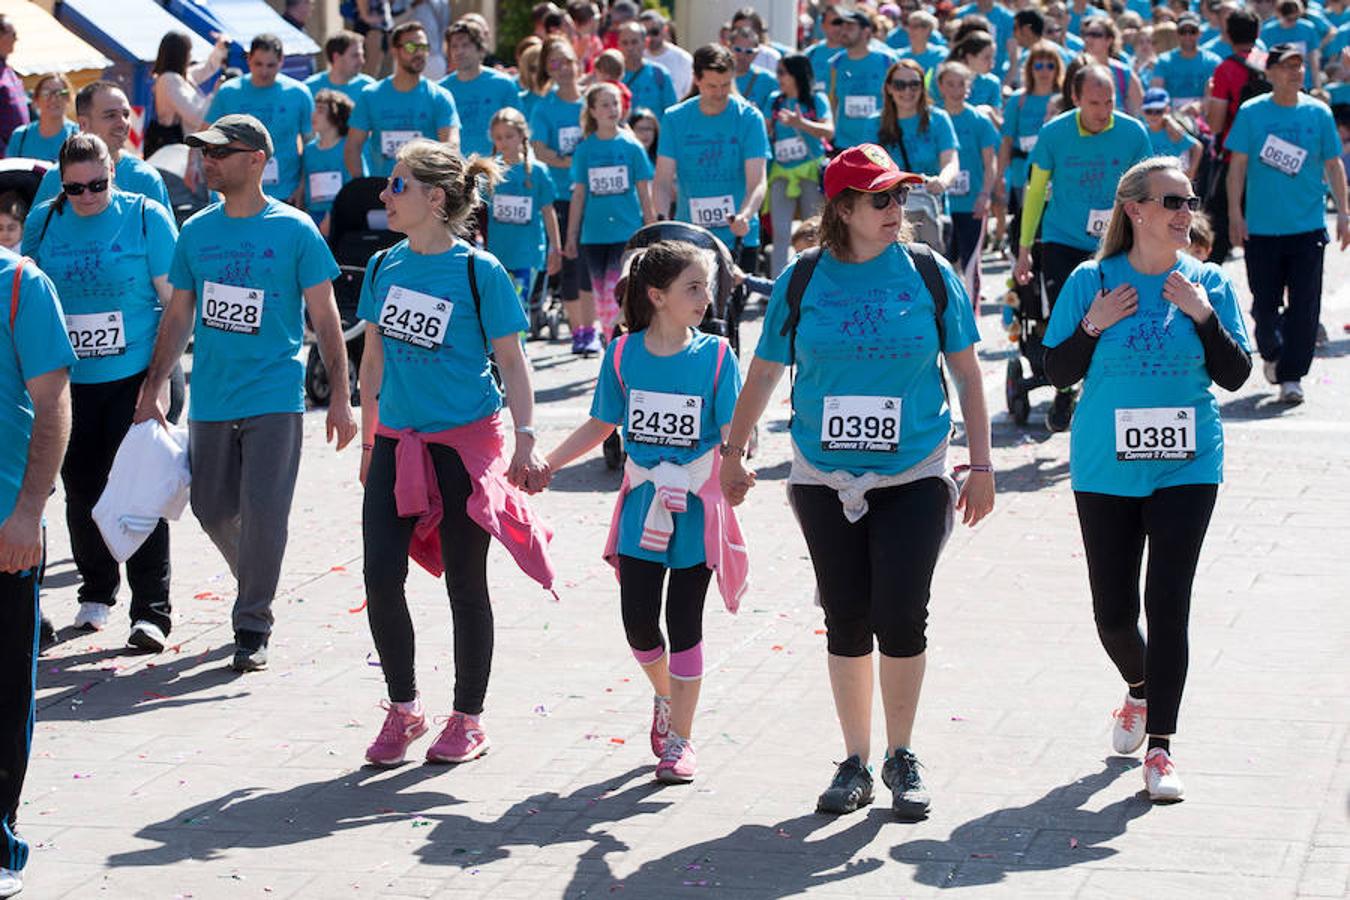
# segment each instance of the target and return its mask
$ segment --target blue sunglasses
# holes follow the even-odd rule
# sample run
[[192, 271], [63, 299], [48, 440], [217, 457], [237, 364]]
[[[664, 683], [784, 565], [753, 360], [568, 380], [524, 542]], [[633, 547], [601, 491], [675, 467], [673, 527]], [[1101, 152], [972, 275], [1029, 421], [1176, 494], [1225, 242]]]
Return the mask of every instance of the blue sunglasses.
[[389, 179], [388, 186], [391, 194], [396, 195], [401, 195], [408, 189], [408, 181], [404, 178], [400, 176], [396, 176]]

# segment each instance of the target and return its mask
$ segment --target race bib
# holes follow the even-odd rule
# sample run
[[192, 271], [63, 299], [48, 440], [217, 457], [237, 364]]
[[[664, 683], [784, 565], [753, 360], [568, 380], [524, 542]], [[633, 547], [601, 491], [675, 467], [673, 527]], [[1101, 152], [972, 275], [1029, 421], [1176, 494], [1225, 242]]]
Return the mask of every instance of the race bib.
[[722, 195], [715, 197], [693, 197], [689, 199], [690, 217], [693, 223], [707, 228], [722, 227], [726, 226], [735, 213], [734, 203], [732, 195]]
[[562, 156], [570, 156], [582, 139], [582, 129], [578, 125], [559, 128], [558, 135], [559, 151]]
[[66, 315], [67, 334], [78, 358], [82, 359], [123, 355], [127, 349], [122, 311]]
[[277, 159], [274, 155], [266, 161], [262, 175], [262, 184], [267, 185], [273, 185], [279, 182], [279, 164]]
[[255, 335], [260, 331], [265, 294], [263, 290], [205, 281], [203, 285], [201, 315], [203, 326], [232, 333]]
[[1035, 147], [1037, 143], [1039, 135], [1022, 136], [1018, 140], [1018, 146], [1021, 151], [1029, 154]]
[[505, 224], [525, 225], [530, 223], [533, 213], [531, 196], [521, 196], [501, 194], [494, 194], [492, 205], [493, 220]]
[[628, 168], [625, 164], [615, 166], [591, 167], [587, 169], [589, 193], [596, 196], [607, 196], [623, 194], [629, 191]]
[[1128, 408], [1115, 410], [1115, 432], [1116, 460], [1121, 461], [1176, 460], [1193, 460], [1196, 454], [1196, 422], [1195, 407], [1178, 408]]
[[395, 285], [389, 289], [379, 315], [379, 326], [382, 336], [425, 349], [433, 349], [443, 343], [454, 303], [448, 300], [415, 291]]
[[844, 116], [850, 118], [866, 118], [876, 114], [877, 98], [873, 95], [852, 95], [844, 97]]
[[1101, 210], [1093, 209], [1089, 213], [1086, 230], [1087, 234], [1095, 238], [1100, 238], [1104, 236], [1108, 227], [1112, 211], [1111, 209], [1105, 209]]
[[775, 141], [774, 146], [775, 160], [780, 163], [793, 163], [805, 160], [808, 155], [808, 148], [804, 139], [799, 136], [795, 136]]
[[970, 190], [970, 171], [960, 170], [947, 192], [953, 196], [964, 196], [969, 194]]
[[312, 172], [308, 177], [310, 198], [314, 202], [326, 202], [334, 199], [341, 189], [343, 172], [338, 171]]
[[422, 136], [421, 131], [407, 130], [394, 130], [390, 131], [382, 131], [380, 136], [381, 144], [381, 152], [384, 158], [394, 159], [403, 146], [409, 142]]
[[892, 453], [898, 448], [902, 400], [898, 397], [841, 395], [824, 397], [821, 430], [821, 447], [827, 451], [858, 451]]
[[1307, 150], [1282, 139], [1276, 135], [1272, 134], [1267, 136], [1259, 155], [1260, 161], [1291, 177], [1298, 175], [1307, 157]]
[[703, 398], [691, 395], [639, 390], [632, 390], [629, 395], [628, 440], [635, 443], [686, 448], [698, 446]]

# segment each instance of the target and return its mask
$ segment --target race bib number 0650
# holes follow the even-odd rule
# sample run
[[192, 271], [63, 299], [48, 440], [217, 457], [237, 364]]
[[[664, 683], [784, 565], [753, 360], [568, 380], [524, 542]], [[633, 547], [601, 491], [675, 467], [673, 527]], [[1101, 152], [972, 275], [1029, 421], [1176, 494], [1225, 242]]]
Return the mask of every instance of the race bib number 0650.
[[1195, 408], [1181, 408], [1128, 408], [1115, 410], [1115, 429], [1116, 457], [1118, 461], [1180, 460], [1195, 459], [1197, 445]]
[[1301, 169], [1307, 157], [1307, 150], [1282, 139], [1274, 134], [1269, 134], [1265, 139], [1258, 158], [1264, 163], [1289, 176], [1297, 176]]
[[898, 397], [842, 395], [824, 397], [821, 431], [821, 447], [827, 451], [859, 451], [892, 453], [898, 448], [902, 400]]
[[204, 281], [201, 315], [203, 326], [232, 333], [255, 335], [260, 332], [265, 292], [258, 289], [228, 285]]
[[443, 343], [453, 307], [451, 301], [404, 288], [396, 285], [389, 290], [379, 316], [379, 326], [382, 336], [425, 349], [434, 349]]
[[703, 398], [698, 396], [650, 391], [632, 390], [629, 396], [628, 440], [635, 443], [687, 448], [695, 447], [699, 441]]

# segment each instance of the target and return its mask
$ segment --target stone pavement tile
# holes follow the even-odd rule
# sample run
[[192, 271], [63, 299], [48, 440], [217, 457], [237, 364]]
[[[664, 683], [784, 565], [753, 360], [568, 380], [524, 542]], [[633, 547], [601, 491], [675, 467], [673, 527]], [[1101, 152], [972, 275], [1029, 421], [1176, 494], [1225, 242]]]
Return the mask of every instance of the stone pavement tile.
[[1178, 837], [1153, 834], [1144, 823], [1129, 835], [1130, 853], [1123, 853], [1111, 843], [1120, 843], [1121, 834], [1046, 829], [1038, 833], [1025, 859], [1031, 864], [1046, 865], [1084, 856], [1098, 862], [1109, 860], [1112, 867], [1150, 871], [1180, 868], [1186, 871], [1247, 875], [1262, 877], [1287, 877], [1296, 875], [1301, 865], [1293, 844], [1287, 841], [1240, 839], [1212, 836], [1184, 840]]
[[1310, 862], [1303, 869], [1298, 885], [1299, 895], [1306, 896], [1346, 897], [1350, 892], [1350, 863]]
[[1296, 880], [1289, 878], [1268, 878], [1246, 875], [1161, 870], [1144, 873], [1117, 869], [1097, 869], [1090, 873], [1086, 883], [1077, 896], [1086, 900], [1114, 900], [1123, 896], [1179, 897], [1194, 898], [1231, 898], [1235, 900], [1267, 900], [1271, 898], [1296, 896]]

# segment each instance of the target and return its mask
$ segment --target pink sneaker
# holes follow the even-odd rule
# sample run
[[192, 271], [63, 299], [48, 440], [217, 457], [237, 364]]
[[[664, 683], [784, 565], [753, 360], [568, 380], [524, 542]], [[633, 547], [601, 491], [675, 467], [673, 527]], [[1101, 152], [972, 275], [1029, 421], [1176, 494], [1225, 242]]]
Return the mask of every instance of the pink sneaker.
[[663, 753], [655, 771], [656, 780], [670, 784], [685, 784], [693, 781], [697, 770], [696, 754], [691, 742], [671, 732], [666, 740]]
[[653, 703], [653, 718], [650, 735], [652, 753], [659, 759], [662, 757], [665, 744], [670, 734], [670, 698], [655, 695]]
[[1184, 786], [1167, 750], [1159, 747], [1148, 751], [1145, 758], [1143, 773], [1146, 788], [1152, 800], [1163, 802], [1176, 802], [1184, 797]]
[[383, 767], [395, 766], [404, 762], [407, 750], [412, 743], [427, 732], [425, 717], [421, 712], [404, 712], [392, 703], [385, 701], [380, 704], [387, 712], [385, 720], [375, 740], [368, 748], [365, 754], [366, 760], [373, 765]]
[[490, 748], [490, 742], [480, 723], [463, 713], [455, 712], [447, 720], [443, 730], [426, 754], [427, 761], [441, 763], [460, 763], [472, 760], [484, 754]]

